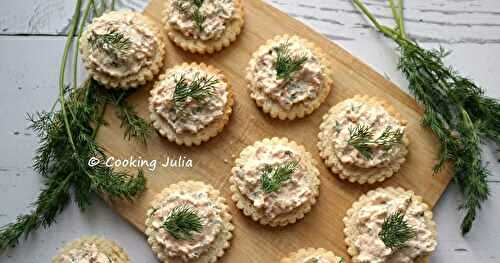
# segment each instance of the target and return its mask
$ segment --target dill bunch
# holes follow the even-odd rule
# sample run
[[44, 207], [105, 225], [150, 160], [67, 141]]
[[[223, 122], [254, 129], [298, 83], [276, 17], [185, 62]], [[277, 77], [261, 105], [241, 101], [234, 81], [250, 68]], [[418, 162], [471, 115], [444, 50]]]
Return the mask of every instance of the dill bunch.
[[386, 247], [394, 249], [398, 249], [406, 246], [406, 242], [415, 237], [416, 233], [415, 231], [408, 223], [404, 218], [404, 215], [397, 211], [396, 213], [389, 215], [383, 222], [381, 230], [378, 235], [381, 240], [382, 240]]
[[[40, 227], [48, 227], [54, 223], [57, 216], [69, 203], [72, 198], [83, 211], [90, 205], [90, 198], [93, 193], [103, 195], [112, 200], [117, 198], [124, 199], [132, 199], [144, 190], [146, 180], [141, 170], [132, 176], [105, 166], [103, 162], [106, 158], [104, 151], [96, 141], [96, 136], [100, 127], [104, 124], [103, 115], [108, 104], [114, 106], [126, 130], [125, 136], [138, 138], [142, 140], [148, 134], [146, 130], [149, 124], [140, 118], [126, 101], [127, 93], [123, 91], [110, 91], [106, 89], [92, 79], [85, 81], [81, 86], [77, 87], [76, 63], [78, 55], [78, 41], [74, 53], [73, 86], [65, 86], [66, 65], [72, 41], [80, 20], [79, 38], [87, 21], [92, 7], [97, 14], [94, 0], [88, 0], [82, 17], [80, 13], [83, 1], [77, 0], [69, 32], [61, 61], [59, 80], [59, 97], [50, 111], [44, 111], [28, 114], [29, 126], [39, 138], [39, 145], [36, 150], [33, 165], [34, 170], [45, 178], [44, 186], [37, 198], [32, 204], [32, 210], [26, 214], [18, 216], [15, 222], [0, 227], [0, 252], [16, 245], [21, 237], [26, 237]], [[91, 166], [89, 160], [94, 158], [101, 160], [99, 164]]]
[[403, 20], [403, 1], [399, 0], [397, 7], [393, 0], [388, 0], [397, 26], [393, 28], [380, 24], [360, 0], [353, 0], [354, 4], [361, 10], [380, 32], [397, 43], [401, 54], [398, 66], [409, 82], [409, 88], [417, 100], [424, 108], [424, 114], [422, 120], [422, 125], [430, 129], [436, 136], [440, 143], [440, 149], [434, 169], [435, 173], [439, 172], [447, 162], [451, 162], [454, 172], [454, 182], [458, 184], [464, 196], [464, 200], [459, 208], [466, 211], [461, 226], [462, 235], [470, 231], [481, 205], [489, 196], [490, 192], [487, 179], [490, 173], [481, 162], [481, 150], [480, 145], [488, 140], [500, 144], [500, 104], [498, 100], [485, 96], [484, 91], [471, 80], [463, 76], [451, 67], [444, 64], [443, 59], [450, 53], [442, 48], [426, 50], [406, 35]]
[[266, 167], [262, 173], [260, 180], [261, 183], [261, 187], [265, 193], [270, 193], [278, 191], [282, 184], [290, 179], [291, 175], [295, 172], [298, 167], [298, 161], [291, 161], [284, 164], [273, 167], [270, 166]]
[[163, 225], [166, 231], [176, 239], [181, 240], [187, 240], [192, 239], [192, 232], [200, 233], [203, 228], [202, 220], [197, 211], [193, 207], [186, 205], [179, 205], [174, 208], [170, 213], [164, 222]]
[[176, 84], [173, 97], [174, 104], [177, 109], [181, 110], [183, 109], [188, 98], [191, 98], [199, 102], [205, 98], [212, 95], [215, 88], [215, 85], [219, 83], [219, 81], [216, 77], [212, 76], [208, 77], [206, 75], [202, 76], [197, 73], [191, 81], [186, 79], [184, 74], [174, 81]]
[[391, 129], [391, 127], [386, 127], [382, 133], [377, 137], [373, 138], [374, 135], [371, 127], [363, 124], [358, 124], [353, 128], [349, 128], [349, 132], [350, 136], [348, 140], [348, 144], [352, 146], [362, 154], [364, 158], [368, 159], [372, 159], [372, 146], [381, 146], [386, 151], [390, 150], [395, 144], [400, 144], [403, 137], [403, 131], [399, 129]]
[[301, 69], [306, 61], [307, 61], [307, 57], [304, 55], [293, 56], [288, 48], [291, 44], [287, 41], [283, 43], [281, 43], [278, 47], [274, 48], [277, 55], [275, 67], [277, 74], [278, 79], [290, 80], [292, 74], [297, 71]]

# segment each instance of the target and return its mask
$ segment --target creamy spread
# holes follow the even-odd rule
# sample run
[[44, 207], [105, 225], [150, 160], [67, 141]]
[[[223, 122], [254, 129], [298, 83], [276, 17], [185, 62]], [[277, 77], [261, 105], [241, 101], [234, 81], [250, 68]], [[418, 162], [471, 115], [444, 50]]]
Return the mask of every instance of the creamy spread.
[[319, 255], [312, 255], [305, 258], [301, 261], [297, 261], [297, 262], [304, 263], [338, 263], [338, 261], [337, 257], [327, 254], [321, 254]]
[[396, 130], [405, 131], [405, 126], [401, 124], [398, 120], [393, 117], [381, 106], [368, 104], [357, 100], [349, 100], [341, 106], [334, 116], [332, 116], [326, 120], [327, 125], [335, 128], [330, 132], [332, 140], [334, 144], [335, 153], [342, 164], [351, 164], [358, 167], [364, 168], [381, 167], [385, 167], [400, 156], [405, 147], [402, 143], [392, 145], [389, 150], [380, 145], [370, 145], [372, 154], [371, 159], [367, 159], [356, 149], [348, 143], [350, 136], [350, 130], [358, 125], [362, 125], [370, 127], [373, 134], [373, 138], [377, 138], [388, 128], [394, 131]]
[[[233, 170], [234, 174], [232, 179], [241, 194], [249, 200], [255, 208], [262, 212], [266, 218], [272, 219], [280, 215], [288, 213], [314, 198], [314, 190], [313, 173], [311, 173], [312, 165], [308, 161], [301, 158], [295, 149], [287, 145], [279, 144], [275, 145], [265, 145], [257, 146], [254, 153], [248, 159], [244, 160], [244, 164], [238, 166]], [[291, 175], [289, 179], [283, 183], [277, 191], [269, 193], [263, 191], [260, 180], [263, 172], [270, 167], [275, 167], [284, 165], [297, 160], [298, 164], [296, 169]]]
[[[409, 192], [403, 192], [399, 194], [394, 194], [390, 192], [380, 191], [375, 191], [374, 195], [368, 195], [368, 199], [363, 204], [354, 214], [352, 223], [357, 231], [354, 237], [354, 245], [360, 253], [353, 258], [359, 262], [382, 263], [412, 263], [416, 257], [428, 254], [434, 250], [437, 244], [433, 233], [428, 224], [423, 214], [429, 209], [424, 203], [413, 199], [413, 195]], [[387, 247], [378, 236], [384, 221], [388, 216], [397, 212], [402, 213], [409, 225], [415, 229], [416, 236], [408, 241], [405, 247], [398, 249], [392, 249]]]
[[[162, 199], [161, 202], [153, 207], [153, 211], [149, 216], [151, 220], [151, 226], [153, 230], [150, 237], [154, 238], [156, 242], [163, 247], [163, 251], [169, 257], [178, 258], [186, 262], [196, 259], [210, 248], [221, 231], [223, 227], [222, 214], [224, 209], [221, 203], [216, 202], [209, 197], [207, 190], [189, 191], [178, 189]], [[188, 239], [184, 240], [175, 238], [167, 232], [163, 225], [165, 221], [175, 207], [180, 206], [189, 206], [196, 210], [199, 217], [201, 217], [203, 228], [199, 233], [192, 231], [192, 239]]]
[[[165, 78], [159, 82], [151, 92], [151, 97], [150, 102], [154, 111], [165, 120], [175, 132], [179, 134], [187, 132], [193, 134], [198, 132], [210, 124], [217, 119], [224, 115], [225, 107], [228, 101], [228, 95], [227, 84], [218, 77], [218, 75], [207, 72], [197, 68], [179, 68], [170, 71]], [[184, 78], [188, 84], [195, 80], [202, 78], [216, 81], [210, 94], [200, 99], [196, 99], [192, 97], [187, 97], [182, 107], [176, 105], [175, 98], [176, 83], [181, 79], [179, 78]]]
[[72, 249], [63, 255], [62, 256], [62, 263], [113, 263], [113, 261], [105, 254], [99, 251], [98, 247], [92, 243], [84, 243], [80, 247]]
[[[286, 110], [290, 110], [293, 106], [298, 104], [309, 105], [318, 97], [324, 81], [323, 75], [324, 69], [320, 62], [319, 58], [296, 37], [286, 39], [282, 39], [257, 51], [255, 58], [255, 63], [251, 63], [249, 68], [250, 72], [251, 96], [257, 101], [264, 102], [270, 100], [274, 101]], [[306, 59], [298, 71], [293, 72], [289, 78], [279, 78], [276, 68], [278, 54], [277, 50], [280, 46], [288, 48], [288, 53], [292, 58], [303, 57]]]
[[[92, 23], [88, 27], [85, 34], [90, 48], [89, 55], [86, 59], [88, 66], [92, 68], [96, 71], [113, 77], [122, 78], [136, 74], [142, 69], [151, 65], [155, 54], [159, 46], [157, 37], [151, 28], [140, 15], [132, 12], [111, 12], [94, 19]], [[113, 48], [113, 46], [108, 44], [97, 44], [106, 34], [116, 36], [122, 35], [122, 43], [127, 42], [126, 47], [119, 49]]]
[[[228, 25], [234, 18], [236, 10], [235, 0], [203, 0], [199, 1], [187, 0], [172, 0], [167, 13], [167, 21], [171, 27], [179, 31], [186, 36], [195, 39], [199, 39], [204, 41], [218, 39], [223, 35]], [[200, 7], [195, 4], [195, 2], [202, 2]], [[200, 25], [195, 21], [201, 21]]]

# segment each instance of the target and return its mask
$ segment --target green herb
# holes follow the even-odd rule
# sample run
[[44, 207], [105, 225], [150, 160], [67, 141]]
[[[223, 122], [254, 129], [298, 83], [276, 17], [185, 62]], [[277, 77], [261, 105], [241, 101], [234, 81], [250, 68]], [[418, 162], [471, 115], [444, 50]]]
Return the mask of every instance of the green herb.
[[403, 22], [403, 0], [399, 0], [398, 7], [390, 0], [390, 4], [397, 25], [394, 29], [381, 24], [377, 20], [363, 4], [360, 0], [352, 0], [368, 18], [380, 32], [397, 43], [401, 54], [399, 64], [399, 68], [409, 81], [409, 88], [417, 100], [424, 108], [424, 114], [422, 124], [433, 131], [440, 143], [440, 150], [437, 163], [433, 172], [438, 172], [446, 162], [452, 161], [454, 170], [454, 181], [460, 186], [465, 198], [460, 208], [467, 210], [461, 226], [463, 235], [469, 232], [483, 201], [487, 200], [490, 192], [487, 180], [490, 173], [482, 163], [480, 143], [489, 140], [500, 145], [500, 104], [498, 100], [485, 96], [484, 91], [471, 80], [462, 76], [451, 67], [444, 64], [443, 60], [449, 53], [442, 48], [429, 50], [424, 49], [406, 35]]
[[345, 261], [344, 257], [340, 257], [340, 261], [339, 259], [338, 263], [345, 263]]
[[121, 32], [112, 31], [101, 35], [94, 36], [96, 37], [90, 40], [92, 48], [100, 49], [110, 53], [116, 55], [126, 52], [131, 46], [131, 42], [129, 38], [125, 37]]
[[191, 98], [199, 102], [205, 98], [212, 95], [216, 84], [220, 82], [215, 76], [208, 77], [205, 75], [200, 77], [200, 74], [196, 74], [191, 82], [185, 78], [185, 75], [181, 75], [180, 77], [175, 80], [176, 85], [175, 87], [173, 99], [177, 109], [181, 110], [183, 109], [188, 98]]
[[266, 167], [263, 172], [260, 179], [262, 188], [265, 193], [270, 193], [278, 191], [283, 183], [290, 179], [291, 175], [295, 172], [298, 167], [298, 161], [291, 161], [281, 165], [274, 167], [274, 168], [270, 166]]
[[389, 248], [396, 249], [406, 246], [406, 242], [415, 237], [416, 233], [415, 231], [408, 223], [404, 218], [404, 215], [399, 212], [395, 212], [397, 213], [392, 214], [385, 219], [382, 225], [382, 228], [378, 235], [385, 245], [385, 246]]
[[[94, 5], [94, 1], [90, 0], [84, 9], [83, 18], [80, 14], [82, 0], [77, 0], [75, 9], [62, 58], [59, 79], [59, 98], [49, 112], [38, 112], [27, 116], [31, 123], [30, 127], [40, 139], [40, 143], [36, 151], [33, 163], [33, 169], [45, 178], [44, 187], [32, 205], [33, 209], [29, 213], [18, 216], [16, 221], [0, 228], [0, 251], [16, 245], [21, 237], [27, 236], [40, 227], [48, 227], [54, 223], [58, 214], [63, 211], [72, 198], [83, 211], [90, 203], [91, 195], [95, 193], [107, 196], [112, 200], [118, 198], [132, 199], [145, 189], [145, 177], [140, 169], [135, 177], [112, 169], [102, 164], [106, 157], [103, 149], [96, 141], [96, 136], [99, 129], [104, 124], [103, 117], [107, 104], [114, 105], [118, 112], [127, 112], [127, 118], [122, 118], [122, 125], [128, 126], [129, 136], [140, 136], [146, 123], [130, 110], [130, 106], [124, 100], [127, 94], [114, 94], [93, 80], [86, 81], [77, 89], [76, 84], [76, 73], [73, 72], [73, 86], [66, 86], [64, 77], [66, 72], [66, 66], [70, 48], [73, 42], [75, 33], [81, 20], [79, 35], [80, 36], [91, 9]], [[99, 164], [90, 165], [90, 159], [100, 160]], [[116, 95], [123, 98], [119, 102], [113, 99]], [[78, 55], [74, 54], [75, 61]], [[72, 68], [76, 71], [77, 67]]]
[[170, 213], [164, 222], [163, 226], [171, 236], [172, 235], [175, 239], [184, 240], [192, 239], [192, 232], [200, 233], [203, 227], [202, 220], [198, 214], [198, 213], [193, 207], [185, 205], [181, 205], [175, 207]]
[[[179, 12], [180, 12], [187, 15], [191, 17], [191, 18], [194, 22], [199, 32], [202, 32], [204, 29], [203, 24], [206, 18], [201, 12], [201, 8], [204, 2], [204, 0], [180, 0], [174, 3], [174, 5]], [[192, 10], [185, 5], [183, 4], [190, 1], [193, 6]]]
[[277, 56], [275, 68], [276, 70], [278, 79], [282, 79], [289, 80], [292, 74], [297, 71], [301, 69], [306, 61], [307, 61], [307, 57], [305, 55], [293, 56], [288, 48], [291, 44], [287, 41], [282, 43], [277, 47], [275, 49]]
[[352, 146], [356, 149], [367, 159], [372, 159], [372, 147], [375, 146], [375, 147], [380, 146], [386, 151], [390, 150], [395, 144], [400, 144], [403, 136], [403, 131], [399, 129], [392, 130], [389, 126], [376, 138], [373, 138], [374, 135], [372, 131], [371, 127], [362, 124], [358, 124], [353, 128], [349, 128], [350, 138], [349, 136], [348, 144]]

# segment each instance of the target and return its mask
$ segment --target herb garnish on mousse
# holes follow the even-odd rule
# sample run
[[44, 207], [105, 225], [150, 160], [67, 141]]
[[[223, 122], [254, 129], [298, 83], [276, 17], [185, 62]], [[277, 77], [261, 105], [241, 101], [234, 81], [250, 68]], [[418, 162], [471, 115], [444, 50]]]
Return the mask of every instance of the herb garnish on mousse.
[[[59, 97], [50, 110], [28, 115], [30, 126], [41, 140], [33, 161], [33, 169], [45, 178], [45, 184], [29, 213], [18, 216], [16, 221], [0, 228], [0, 251], [16, 245], [22, 236], [26, 237], [40, 227], [48, 227], [54, 223], [58, 214], [62, 212], [73, 198], [82, 211], [90, 205], [91, 194], [101, 194], [111, 198], [132, 199], [144, 190], [146, 180], [141, 169], [136, 175], [129, 175], [106, 166], [102, 163], [92, 167], [87, 164], [90, 158], [105, 160], [106, 156], [103, 149], [95, 139], [100, 127], [104, 124], [103, 116], [108, 105], [113, 105], [121, 122], [121, 126], [125, 128], [124, 138], [134, 138], [144, 142], [151, 132], [150, 125], [136, 114], [135, 110], [125, 99], [130, 93], [126, 91], [107, 89], [91, 78], [85, 81], [81, 86], [77, 87], [78, 40], [81, 36], [92, 10], [95, 17], [104, 13], [96, 5], [103, 6], [103, 2], [92, 0], [88, 1], [81, 16], [82, 0], [77, 0], [62, 58], [59, 79]], [[110, 34], [95, 41], [96, 48], [126, 49], [128, 41], [123, 37], [110, 32]], [[78, 35], [74, 51], [72, 74], [72, 85], [66, 87], [65, 82], [66, 65], [75, 34]]]
[[424, 108], [424, 114], [422, 120], [422, 125], [430, 129], [437, 137], [441, 146], [434, 172], [440, 171], [449, 160], [454, 168], [454, 181], [460, 186], [465, 198], [460, 208], [464, 209], [466, 213], [461, 226], [462, 233], [465, 234], [469, 232], [483, 201], [489, 197], [489, 186], [487, 181], [490, 171], [481, 163], [481, 143], [487, 140], [500, 144], [500, 104], [498, 100], [485, 96], [484, 91], [471, 80], [461, 75], [451, 67], [446, 66], [442, 60], [450, 53], [443, 48], [427, 50], [406, 35], [403, 16], [403, 0], [399, 0], [397, 7], [393, 0], [389, 0], [396, 25], [395, 29], [381, 24], [360, 0], [351, 0], [383, 35], [391, 39], [399, 46], [400, 58], [398, 67], [409, 81], [409, 88], [417, 100]]

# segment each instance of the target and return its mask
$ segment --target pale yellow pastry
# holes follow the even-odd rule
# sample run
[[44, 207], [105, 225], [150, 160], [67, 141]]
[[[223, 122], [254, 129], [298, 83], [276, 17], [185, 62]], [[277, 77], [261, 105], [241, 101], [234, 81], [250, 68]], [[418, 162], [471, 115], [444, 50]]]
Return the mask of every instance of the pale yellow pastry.
[[331, 74], [328, 61], [322, 51], [310, 42], [297, 36], [280, 35], [263, 45], [253, 54], [248, 66], [246, 75], [248, 90], [252, 99], [267, 113], [273, 118], [288, 119], [302, 118], [316, 110], [329, 94], [332, 83]]
[[331, 251], [326, 250], [322, 248], [304, 248], [292, 253], [288, 256], [282, 259], [281, 259], [280, 263], [342, 263], [344, 262], [342, 257], [337, 256]]
[[113, 241], [94, 236], [88, 236], [72, 242], [64, 247], [59, 251], [58, 255], [53, 258], [52, 263], [79, 263], [84, 262], [107, 263], [128, 263], [129, 259], [126, 253]]
[[[369, 192], [358, 199], [347, 212], [343, 220], [345, 225], [344, 231], [348, 252], [352, 257], [352, 261], [356, 263], [382, 263], [421, 262], [422, 257], [428, 256], [431, 252], [435, 250], [437, 244], [436, 237], [436, 225], [432, 219], [433, 215], [428, 205], [424, 203], [422, 197], [416, 195], [411, 191], [400, 188], [386, 187], [388, 188], [378, 188]], [[379, 236], [384, 221], [390, 216], [397, 213], [403, 216], [407, 223], [413, 230], [415, 235], [407, 241], [403, 247], [397, 248], [388, 248]]]
[[271, 138], [256, 142], [252, 145], [245, 148], [235, 162], [230, 179], [232, 198], [238, 208], [242, 210], [244, 214], [264, 225], [277, 226], [283, 226], [294, 223], [308, 213], [316, 202], [319, 191], [320, 180], [316, 162], [303, 146], [297, 144], [285, 138]]
[[[318, 145], [321, 157], [334, 174], [338, 174], [340, 178], [362, 184], [380, 182], [392, 176], [397, 172], [405, 161], [408, 150], [409, 141], [406, 131], [406, 121], [402, 120], [400, 116], [395, 109], [377, 98], [359, 95], [341, 102], [331, 108], [328, 113], [324, 115], [320, 128]], [[351, 138], [355, 138], [357, 128], [367, 129], [372, 135], [367, 137], [370, 142], [366, 144], [368, 152], [362, 152], [363, 148], [358, 147]], [[395, 140], [388, 145], [381, 142], [385, 140]], [[383, 134], [389, 135], [383, 139]]]
[[[234, 227], [231, 223], [231, 217], [224, 198], [220, 196], [220, 192], [210, 185], [196, 181], [181, 181], [166, 188], [153, 200], [147, 214], [145, 223], [146, 227], [145, 232], [148, 238], [148, 242], [161, 262], [172, 263], [209, 263], [216, 262], [218, 258], [222, 257], [225, 249], [229, 248]], [[181, 223], [172, 219], [185, 208], [196, 214], [200, 221], [201, 225], [199, 229], [188, 233], [176, 231]]]
[[241, 31], [244, 24], [244, 15], [243, 6], [241, 0], [211, 0], [197, 1], [175, 0], [166, 0], [163, 15], [165, 28], [170, 39], [178, 46], [184, 50], [194, 53], [214, 53], [230, 45], [237, 37]]
[[223, 74], [216, 68], [203, 64], [184, 64], [167, 69], [165, 73], [160, 76], [150, 93], [149, 103], [150, 117], [154, 126], [162, 136], [177, 144], [191, 146], [200, 144], [219, 134], [227, 123], [232, 112], [233, 98], [232, 88]]
[[80, 51], [85, 66], [90, 76], [108, 88], [118, 88], [125, 89], [134, 88], [151, 80], [159, 71], [162, 67], [165, 53], [165, 37], [160, 27], [151, 19], [139, 13], [130, 11], [114, 11], [106, 13], [99, 17], [93, 19], [92, 23], [87, 26], [80, 39]]

